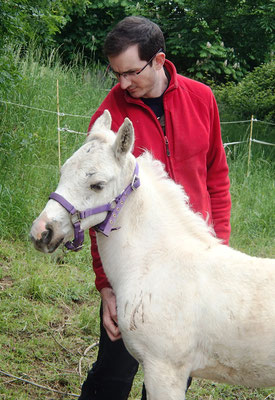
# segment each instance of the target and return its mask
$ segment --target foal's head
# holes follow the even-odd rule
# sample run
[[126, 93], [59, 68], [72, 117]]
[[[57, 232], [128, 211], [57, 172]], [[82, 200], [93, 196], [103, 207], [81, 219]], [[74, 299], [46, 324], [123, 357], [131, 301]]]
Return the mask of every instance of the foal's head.
[[[84, 145], [78, 150], [66, 161], [61, 170], [61, 177], [55, 192], [64, 198], [79, 211], [83, 211], [89, 208], [97, 207], [110, 202], [129, 184], [134, 170], [135, 161], [131, 152], [134, 141], [134, 130], [131, 122], [127, 117], [116, 135], [111, 130], [111, 114], [106, 110], [95, 122]], [[68, 241], [74, 234], [71, 216], [67, 210], [54, 200], [50, 199], [42, 212], [34, 222], [31, 231], [31, 237], [35, 247], [44, 253], [52, 252], [62, 243]], [[105, 211], [88, 217], [81, 222], [81, 229], [85, 230], [100, 223], [105, 219], [107, 212]]]

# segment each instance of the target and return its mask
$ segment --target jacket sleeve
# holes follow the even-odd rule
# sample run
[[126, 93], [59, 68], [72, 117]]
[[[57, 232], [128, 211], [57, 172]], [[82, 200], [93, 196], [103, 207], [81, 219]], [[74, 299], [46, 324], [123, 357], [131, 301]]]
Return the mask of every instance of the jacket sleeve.
[[89, 232], [91, 241], [91, 252], [93, 263], [93, 268], [96, 276], [95, 280], [95, 284], [98, 291], [100, 291], [105, 287], [111, 287], [111, 286], [104, 272], [104, 271], [100, 257], [98, 250], [96, 239], [96, 234], [94, 230], [90, 228]]
[[210, 197], [211, 203], [212, 217], [215, 231], [218, 238], [222, 239], [225, 244], [229, 243], [231, 229], [230, 222], [231, 202], [230, 191], [229, 193], [230, 183], [228, 173], [228, 168], [225, 151], [223, 145], [221, 136], [219, 115], [218, 108], [213, 94], [212, 100], [211, 115], [211, 122], [210, 145], [207, 158], [207, 187]]

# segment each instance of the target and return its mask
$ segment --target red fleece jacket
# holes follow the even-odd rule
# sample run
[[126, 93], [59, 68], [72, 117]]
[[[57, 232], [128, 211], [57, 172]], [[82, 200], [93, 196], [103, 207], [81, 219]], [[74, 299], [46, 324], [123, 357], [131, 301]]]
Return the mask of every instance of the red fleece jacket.
[[[196, 212], [200, 212], [212, 224], [218, 237], [228, 244], [230, 235], [230, 215], [231, 203], [229, 187], [228, 167], [221, 137], [219, 115], [217, 105], [211, 89], [205, 85], [177, 74], [175, 67], [171, 62], [167, 60], [165, 66], [171, 78], [169, 85], [163, 96], [163, 101], [165, 116], [165, 136], [159, 121], [152, 110], [140, 99], [133, 98], [117, 84], [109, 93], [90, 121], [89, 130], [95, 121], [107, 108], [110, 112], [112, 117], [112, 130], [117, 131], [127, 116], [132, 122], [135, 132], [135, 145], [133, 153], [137, 157], [146, 149], [152, 152], [153, 156], [163, 162], [170, 177], [176, 182], [182, 185], [189, 197], [192, 209]], [[110, 286], [103, 269], [96, 245], [95, 231], [90, 230], [91, 242], [92, 242], [91, 251], [93, 259], [93, 266], [96, 276], [96, 286], [99, 291], [104, 287]]]

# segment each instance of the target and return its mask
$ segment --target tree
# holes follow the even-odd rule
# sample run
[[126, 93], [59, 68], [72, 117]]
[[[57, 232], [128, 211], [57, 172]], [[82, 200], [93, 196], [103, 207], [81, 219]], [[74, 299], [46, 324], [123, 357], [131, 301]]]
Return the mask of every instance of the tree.
[[46, 46], [53, 45], [54, 41], [53, 36], [69, 21], [73, 5], [78, 5], [79, 9], [84, 10], [89, 0], [0, 0], [0, 84], [2, 90], [7, 89], [18, 77], [18, 73], [13, 58], [11, 46], [18, 45], [25, 46], [32, 42]]
[[70, 20], [56, 37], [57, 43], [62, 44], [65, 60], [70, 59], [75, 49], [82, 50], [87, 57], [91, 57], [91, 52], [95, 59], [104, 60], [102, 53], [102, 45], [106, 34], [119, 20], [128, 15], [142, 15], [149, 18], [160, 25], [165, 33], [168, 57], [175, 63], [179, 71], [197, 79], [205, 81], [225, 82], [232, 80], [239, 81], [246, 73], [262, 63], [271, 59], [271, 55], [274, 50], [274, 28], [275, 20], [272, 16], [273, 7], [270, 0], [225, 0], [221, 2], [214, 0], [143, 0], [136, 2], [129, 0], [108, 0], [103, 2], [99, 0], [89, 3], [84, 14], [74, 7]]
[[275, 94], [274, 90], [275, 86], [275, 60], [255, 68], [245, 76], [242, 81], [237, 84], [233, 83], [218, 87], [215, 92], [218, 101], [227, 112], [237, 118], [250, 119], [252, 114], [253, 114], [256, 119], [269, 121], [275, 124]]
[[55, 37], [56, 42], [61, 48], [64, 62], [68, 62], [73, 61], [77, 52], [82, 52], [85, 58], [90, 60], [93, 59], [105, 62], [103, 54], [103, 43], [107, 32], [121, 19], [128, 15], [133, 11], [134, 3], [128, 0], [120, 2], [116, 0], [107, 0], [103, 1], [94, 1], [88, 4], [84, 12], [76, 6], [73, 7], [73, 11], [70, 15], [70, 19], [64, 27]]

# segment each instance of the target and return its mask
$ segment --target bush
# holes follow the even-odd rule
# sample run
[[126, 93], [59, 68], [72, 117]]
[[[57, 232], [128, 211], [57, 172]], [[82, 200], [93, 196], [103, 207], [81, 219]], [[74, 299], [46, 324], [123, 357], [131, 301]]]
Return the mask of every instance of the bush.
[[233, 115], [246, 119], [251, 117], [251, 115], [260, 120], [272, 121], [275, 122], [275, 76], [274, 72], [275, 68], [275, 61], [272, 61], [254, 69], [251, 73], [248, 73], [244, 79], [238, 84], [236, 85], [232, 83], [216, 89], [215, 93], [222, 112]]

